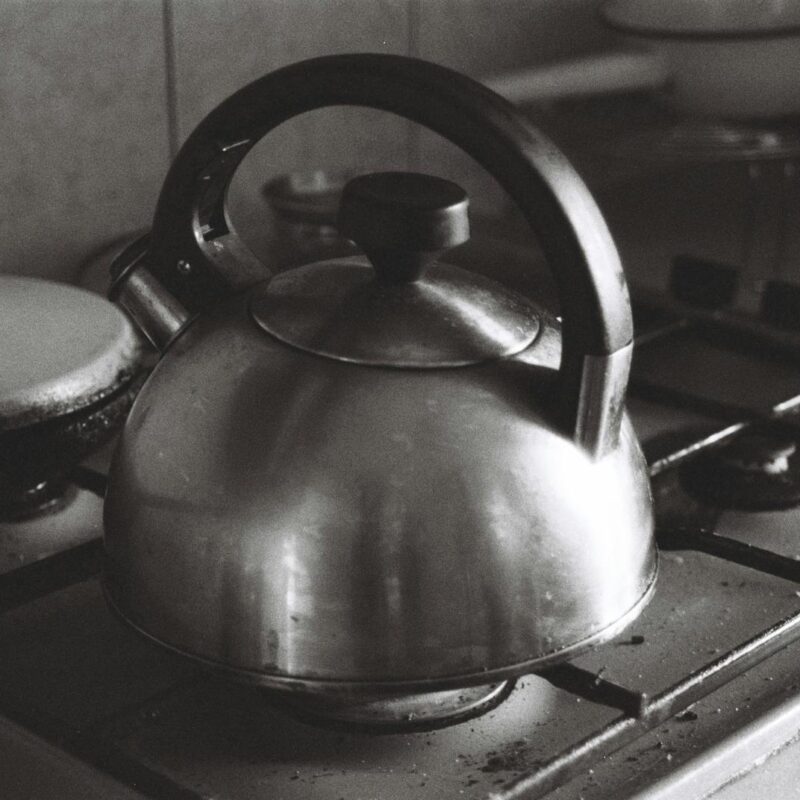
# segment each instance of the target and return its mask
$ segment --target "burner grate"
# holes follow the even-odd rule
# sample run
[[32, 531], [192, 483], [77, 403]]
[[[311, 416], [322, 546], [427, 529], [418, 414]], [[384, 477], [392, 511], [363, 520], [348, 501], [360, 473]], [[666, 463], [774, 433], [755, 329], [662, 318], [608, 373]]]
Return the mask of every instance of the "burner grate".
[[643, 735], [668, 719], [685, 711], [688, 707], [800, 637], [800, 615], [799, 611], [731, 650], [652, 698], [598, 678], [595, 674], [568, 664], [554, 667], [540, 674], [559, 688], [565, 689], [588, 700], [619, 708], [624, 713], [609, 724], [539, 767], [536, 772], [522, 776], [496, 794], [494, 800], [510, 800], [539, 798], [578, 775], [606, 756]]
[[[493, 800], [537, 799], [588, 770], [600, 760], [646, 734], [671, 717], [684, 713], [689, 707], [800, 637], [800, 610], [778, 621], [652, 696], [607, 679], [590, 670], [568, 663], [548, 668], [537, 674], [557, 688], [590, 702], [619, 710], [620, 715], [547, 761], [495, 789]], [[0, 703], [8, 716], [46, 739], [65, 747], [68, 752], [150, 797], [192, 800], [200, 796], [105, 742], [102, 724], [76, 733], [40, 714], [30, 713], [18, 701], [0, 695]], [[3, 612], [99, 573], [101, 544], [98, 540], [0, 577]], [[660, 550], [694, 550], [779, 577], [800, 583], [800, 562], [750, 545], [710, 533], [677, 529], [659, 531]]]
[[[553, 756], [503, 783], [491, 792], [494, 800], [534, 800], [579, 776], [605, 757], [642, 737], [670, 718], [686, 713], [689, 707], [800, 638], [800, 610], [779, 620], [651, 695], [574, 664], [566, 663], [540, 671], [539, 676], [558, 689], [589, 702], [618, 711], [619, 715]], [[0, 706], [9, 717], [81, 759], [149, 797], [189, 800], [202, 796], [106, 742], [101, 724], [76, 732], [24, 707], [22, 701], [0, 694]], [[103, 550], [99, 539], [0, 576], [0, 613], [7, 612], [99, 574]], [[661, 551], [694, 551], [800, 584], [800, 561], [710, 532], [701, 525], [695, 529], [662, 523], [656, 532]], [[669, 452], [650, 457], [650, 466], [655, 483], [674, 478], [673, 467], [723, 440], [735, 437], [753, 423], [753, 415], [743, 414], [743, 408], [715, 406], [713, 410], [724, 420], [718, 430], [705, 432]], [[659, 399], [708, 411], [707, 401], [685, 392], [663, 393], [659, 388]], [[81, 477], [82, 485], [102, 495], [104, 480], [98, 474], [85, 474]], [[770, 414], [761, 414], [756, 421], [763, 425]], [[793, 425], [785, 420], [775, 421], [778, 426]]]

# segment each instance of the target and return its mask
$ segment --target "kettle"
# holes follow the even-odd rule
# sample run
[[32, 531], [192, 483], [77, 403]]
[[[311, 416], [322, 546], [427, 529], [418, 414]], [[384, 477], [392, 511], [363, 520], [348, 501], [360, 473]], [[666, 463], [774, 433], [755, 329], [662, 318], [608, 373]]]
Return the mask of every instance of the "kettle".
[[[118, 259], [111, 294], [163, 353], [130, 412], [111, 466], [105, 505], [105, 591], [114, 610], [148, 638], [246, 682], [308, 696], [425, 693], [498, 682], [561, 661], [615, 635], [636, 616], [651, 594], [656, 572], [651, 495], [645, 462], [623, 404], [633, 344], [630, 303], [619, 258], [602, 217], [585, 186], [559, 151], [500, 96], [450, 69], [398, 55], [356, 54], [317, 58], [280, 69], [237, 91], [199, 124], [173, 162], [160, 195], [151, 234]], [[367, 106], [401, 115], [446, 137], [484, 166], [515, 200], [539, 238], [560, 290], [563, 324], [532, 301], [438, 257], [468, 237], [467, 194], [451, 181], [408, 172], [357, 176], [343, 189], [339, 229], [367, 254], [299, 266], [271, 277], [242, 243], [228, 220], [224, 194], [240, 161], [261, 137], [290, 117], [316, 108], [341, 104]]]

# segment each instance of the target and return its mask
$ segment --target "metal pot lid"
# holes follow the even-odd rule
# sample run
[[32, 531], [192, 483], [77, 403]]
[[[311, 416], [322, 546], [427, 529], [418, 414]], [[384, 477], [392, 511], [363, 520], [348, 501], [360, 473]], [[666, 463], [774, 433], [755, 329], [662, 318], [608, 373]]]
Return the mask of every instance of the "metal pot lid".
[[340, 196], [345, 182], [354, 176], [346, 171], [334, 172], [316, 170], [309, 172], [295, 172], [277, 176], [266, 183], [262, 189], [262, 194], [275, 214], [281, 219], [291, 222], [315, 225], [335, 225]]
[[132, 326], [121, 312], [105, 299], [82, 289], [41, 279], [0, 274], [0, 431], [13, 430], [81, 409], [104, 398], [129, 379], [138, 367], [140, 345]]
[[432, 267], [423, 278], [410, 283], [388, 284], [377, 281], [367, 259], [355, 258], [316, 263], [281, 273], [257, 291], [251, 299], [251, 314], [263, 329], [288, 344], [313, 353], [353, 363], [412, 368], [461, 366], [513, 355], [528, 347], [536, 337], [540, 326], [534, 304], [489, 279], [443, 263]]
[[277, 275], [252, 298], [251, 311], [258, 325], [284, 342], [313, 353], [355, 363], [411, 368], [460, 366], [513, 355], [531, 345], [540, 327], [534, 304], [488, 279], [436, 261], [441, 252], [468, 241], [467, 195], [460, 186], [440, 178], [415, 173], [389, 172], [358, 176], [343, 188], [338, 217], [339, 233], [355, 242], [370, 259], [343, 259], [309, 265]]

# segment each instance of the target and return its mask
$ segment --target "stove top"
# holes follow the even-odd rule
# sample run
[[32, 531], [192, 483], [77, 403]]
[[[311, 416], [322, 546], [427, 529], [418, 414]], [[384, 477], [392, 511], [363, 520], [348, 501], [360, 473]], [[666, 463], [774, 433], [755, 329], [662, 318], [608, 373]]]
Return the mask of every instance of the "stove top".
[[63, 797], [74, 782], [76, 797], [113, 797], [199, 798], [375, 798], [382, 797], [547, 798], [703, 797], [785, 743], [800, 727], [800, 545], [798, 508], [751, 512], [718, 508], [691, 495], [680, 470], [705, 451], [756, 426], [776, 425], [783, 434], [793, 429], [792, 399], [800, 394], [795, 364], [785, 353], [769, 357], [774, 368], [765, 369], [766, 352], [708, 335], [702, 324], [661, 317], [646, 330], [636, 354], [629, 409], [649, 457], [657, 502], [660, 570], [654, 596], [641, 615], [617, 638], [569, 663], [519, 678], [504, 700], [485, 714], [438, 730], [376, 734], [306, 723], [280, 706], [263, 690], [228, 683], [141, 640], [108, 612], [100, 587], [101, 544], [92, 538], [57, 554], [0, 575], [0, 741], [14, 741], [11, 753], [34, 748], [49, 769], [15, 770], [0, 776], [0, 793], [6, 797], [24, 796], [42, 782], [57, 780]]

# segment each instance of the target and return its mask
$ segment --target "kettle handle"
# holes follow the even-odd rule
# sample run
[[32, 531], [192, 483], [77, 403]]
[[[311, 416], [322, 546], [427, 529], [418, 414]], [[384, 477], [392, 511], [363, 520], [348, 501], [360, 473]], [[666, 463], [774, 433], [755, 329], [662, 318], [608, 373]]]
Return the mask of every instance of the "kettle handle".
[[191, 311], [200, 310], [223, 293], [242, 288], [264, 277], [264, 270], [234, 232], [227, 215], [226, 192], [236, 168], [254, 144], [275, 127], [301, 113], [332, 105], [359, 105], [392, 112], [443, 135], [482, 165], [515, 201], [538, 237], [549, 264], [553, 265], [563, 313], [563, 341], [558, 395], [554, 407], [561, 428], [595, 458], [612, 450], [618, 441], [631, 356], [633, 329], [629, 296], [617, 251], [594, 199], [564, 156], [507, 101], [475, 81], [449, 69], [409, 57], [378, 54], [352, 54], [316, 58], [280, 69], [245, 86], [213, 110], [189, 136], [168, 172], [155, 213], [148, 264], [153, 274]]

